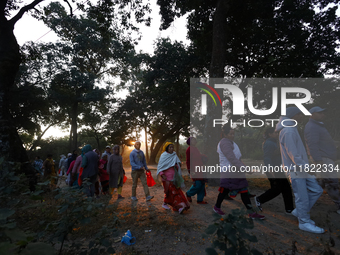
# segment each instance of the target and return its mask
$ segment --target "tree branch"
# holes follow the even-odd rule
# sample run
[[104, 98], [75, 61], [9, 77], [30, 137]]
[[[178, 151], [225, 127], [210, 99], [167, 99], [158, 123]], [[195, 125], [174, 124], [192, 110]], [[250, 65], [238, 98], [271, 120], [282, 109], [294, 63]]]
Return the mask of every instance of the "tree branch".
[[68, 5], [70, 9], [70, 15], [72, 18], [73, 14], [72, 7], [69, 2], [68, 0], [64, 0], [64, 3], [65, 1]]
[[3, 0], [5, 1], [0, 1], [0, 13], [1, 17], [4, 17], [5, 15], [5, 10], [8, 0]]
[[57, 121], [55, 122], [54, 122], [47, 126], [43, 132], [37, 137], [37, 140], [33, 141], [33, 143], [30, 149], [28, 150], [31, 151], [34, 149], [35, 145], [39, 143], [44, 134], [46, 133], [49, 128], [53, 126], [62, 122], [63, 121]]
[[28, 11], [35, 8], [35, 6], [42, 2], [43, 1], [45, 0], [36, 0], [32, 2], [32, 3], [21, 8], [17, 14], [11, 19], [10, 20], [9, 22], [14, 26], [14, 25], [18, 20], [22, 18], [23, 14]]

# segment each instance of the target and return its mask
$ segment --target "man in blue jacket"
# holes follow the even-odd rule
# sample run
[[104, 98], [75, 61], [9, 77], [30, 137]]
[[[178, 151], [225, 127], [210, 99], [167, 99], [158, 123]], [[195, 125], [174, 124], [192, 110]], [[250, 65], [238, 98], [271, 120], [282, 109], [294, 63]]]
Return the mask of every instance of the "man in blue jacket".
[[145, 171], [149, 171], [146, 164], [146, 160], [144, 154], [142, 150], [140, 150], [141, 144], [139, 141], [136, 141], [134, 145], [135, 149], [130, 153], [130, 164], [132, 169], [131, 174], [131, 176], [133, 181], [132, 190], [132, 195], [131, 199], [135, 201], [137, 201], [136, 194], [136, 190], [138, 182], [138, 179], [140, 179], [142, 183], [147, 201], [151, 200], [154, 196], [150, 196], [149, 190], [147, 184], [146, 176]]
[[328, 194], [336, 205], [337, 207], [337, 213], [340, 214], [340, 206], [339, 181], [336, 175], [335, 177], [336, 172], [333, 172], [331, 168], [335, 169], [335, 165], [334, 161], [336, 160], [337, 153], [335, 144], [331, 136], [325, 127], [323, 121], [325, 117], [325, 109], [315, 106], [308, 111], [312, 114], [309, 120], [305, 127], [304, 131], [304, 135], [307, 147], [307, 151], [313, 162], [316, 170], [322, 166], [323, 166], [321, 173], [317, 173], [318, 181], [321, 186], [326, 189]]
[[315, 226], [315, 222], [311, 220], [309, 212], [315, 203], [322, 194], [323, 192], [315, 177], [309, 174], [308, 170], [309, 164], [307, 154], [297, 128], [297, 124], [302, 122], [304, 116], [298, 107], [288, 107], [286, 110], [286, 116], [281, 116], [279, 122], [276, 127], [276, 131], [280, 132], [279, 137], [281, 152], [282, 163], [284, 168], [288, 170], [288, 175], [291, 181], [295, 200], [296, 207], [291, 213], [299, 219], [299, 229], [313, 233], [324, 233], [324, 229]]

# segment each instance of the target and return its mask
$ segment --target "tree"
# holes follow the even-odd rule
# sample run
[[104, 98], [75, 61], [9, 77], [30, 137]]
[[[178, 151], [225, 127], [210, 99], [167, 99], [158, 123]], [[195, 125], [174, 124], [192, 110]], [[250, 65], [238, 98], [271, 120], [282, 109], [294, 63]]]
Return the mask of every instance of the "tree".
[[[28, 158], [14, 124], [8, 107], [10, 100], [9, 91], [13, 88], [15, 77], [18, 71], [21, 62], [21, 58], [19, 50], [19, 46], [13, 33], [14, 26], [22, 17], [25, 13], [32, 10], [36, 11], [38, 5], [44, 0], [33, 0], [30, 4], [22, 6], [20, 1], [14, 0], [3, 0], [0, 5], [0, 121], [1, 125], [0, 134], [0, 155], [5, 156], [6, 160], [24, 162], [28, 162]], [[131, 14], [134, 14], [133, 18], [138, 22], [150, 23], [150, 18], [144, 15], [149, 11], [148, 6], [144, 5], [140, 0], [134, 1], [115, 1], [107, 0], [98, 2], [102, 4], [90, 15], [94, 15], [102, 13], [102, 16], [98, 15], [96, 21], [100, 24], [103, 20], [102, 30], [106, 29], [108, 24], [105, 19], [105, 15], [113, 17], [112, 12], [112, 6], [116, 5], [118, 10], [118, 14], [114, 21], [120, 22], [125, 28], [131, 31], [131, 29], [136, 30], [136, 27], [132, 25], [131, 18]], [[38, 13], [34, 13], [36, 17], [45, 18], [45, 21], [52, 20]], [[86, 4], [77, 4], [79, 8], [84, 8]], [[11, 17], [11, 13], [18, 10], [17, 14]], [[90, 4], [91, 8], [95, 6]], [[53, 25], [57, 27], [58, 23]], [[125, 7], [131, 7], [130, 9]]]
[[[77, 134], [78, 116], [82, 113], [88, 112], [87, 108], [99, 103], [104, 104], [105, 102], [104, 98], [111, 92], [108, 88], [102, 89], [95, 85], [99, 81], [103, 82], [104, 75], [116, 76], [124, 72], [124, 68], [128, 65], [127, 61], [129, 53], [133, 52], [133, 48], [130, 37], [125, 37], [114, 22], [114, 5], [99, 4], [96, 6], [90, 6], [84, 10], [85, 14], [78, 17], [72, 16], [68, 16], [63, 8], [60, 4], [53, 3], [44, 11], [51, 14], [43, 20], [63, 39], [64, 43], [55, 44], [51, 51], [52, 63], [56, 63], [59, 73], [53, 77], [50, 87], [53, 93], [51, 99], [55, 104], [61, 108], [69, 118], [71, 122], [70, 144], [72, 148], [77, 148]], [[100, 12], [104, 8], [106, 8], [104, 12]]]
[[[232, 0], [226, 1], [221, 0], [207, 1], [186, 1], [174, 0], [168, 1], [158, 0], [161, 10], [163, 29], [167, 28], [176, 17], [189, 13], [188, 20], [188, 35], [197, 56], [205, 57], [206, 68], [209, 68], [209, 78], [239, 77], [320, 77], [326, 73], [338, 74], [339, 53], [335, 50], [339, 43], [339, 19], [336, 15], [337, 5], [327, 6], [337, 2], [332, 0], [320, 1], [313, 0], [305, 1], [253, 1], [249, 0], [241, 1]], [[212, 152], [211, 148], [216, 148], [219, 138], [219, 131], [212, 128], [212, 119], [222, 117], [221, 112], [212, 107], [213, 101], [208, 99], [208, 109], [204, 131], [204, 139], [206, 139], [206, 152], [210, 159], [216, 158], [216, 153]], [[241, 83], [240, 88], [245, 92], [245, 83]]]
[[[46, 131], [51, 127], [58, 124], [60, 125], [65, 119], [61, 112], [51, 104], [48, 97], [49, 93], [48, 89], [47, 82], [51, 77], [51, 72], [43, 72], [45, 66], [44, 57], [44, 53], [45, 49], [36, 45], [31, 42], [26, 44], [21, 48], [22, 62], [20, 66], [19, 71], [16, 77], [15, 85], [10, 91], [10, 96], [11, 100], [9, 106], [10, 112], [13, 117], [15, 127], [18, 129], [21, 137], [26, 133], [26, 138], [31, 137], [31, 143], [30, 147], [24, 147], [30, 151], [34, 151], [39, 144]], [[42, 130], [43, 125], [46, 127]]]
[[131, 146], [133, 145], [136, 138], [133, 134], [135, 130], [135, 124], [134, 120], [130, 119], [126, 117], [127, 113], [120, 114], [122, 113], [121, 108], [120, 110], [118, 106], [115, 111], [111, 113], [106, 126], [105, 128], [109, 134], [108, 139], [109, 143], [113, 145], [119, 145], [122, 147], [121, 156], [124, 153], [126, 146]]
[[84, 127], [81, 132], [83, 135], [94, 138], [96, 142], [96, 147], [100, 152], [105, 147], [102, 147], [102, 142], [107, 138], [109, 134], [109, 130], [106, 127], [109, 117], [107, 108], [101, 108], [97, 107], [93, 110], [89, 109], [86, 110], [91, 112], [84, 112], [84, 116], [81, 120], [81, 124], [86, 127]]
[[156, 44], [154, 55], [151, 57], [146, 57], [143, 63], [145, 67], [143, 74], [135, 84], [135, 89], [125, 100], [120, 103], [119, 108], [116, 114], [125, 118], [132, 127], [139, 127], [143, 129], [146, 127], [151, 139], [149, 164], [155, 164], [157, 155], [165, 142], [172, 139], [176, 138], [179, 134], [187, 136], [189, 134], [190, 118], [189, 112], [190, 104], [188, 99], [190, 91], [189, 86], [189, 77], [194, 74], [195, 58], [187, 48], [178, 42], [171, 42], [170, 39], [160, 39]]

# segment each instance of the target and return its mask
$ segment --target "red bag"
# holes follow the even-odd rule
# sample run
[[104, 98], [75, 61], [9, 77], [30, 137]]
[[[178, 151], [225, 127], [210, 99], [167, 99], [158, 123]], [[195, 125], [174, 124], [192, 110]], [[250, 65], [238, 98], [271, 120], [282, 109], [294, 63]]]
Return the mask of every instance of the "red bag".
[[78, 184], [81, 188], [82, 185], [82, 178], [81, 178], [83, 171], [83, 167], [81, 167], [79, 171]]
[[153, 178], [150, 171], [148, 171], [146, 172], [147, 182], [147, 186], [150, 187], [154, 186], [156, 183]]
[[127, 179], [126, 175], [124, 175], [123, 180], [123, 185], [125, 183]]

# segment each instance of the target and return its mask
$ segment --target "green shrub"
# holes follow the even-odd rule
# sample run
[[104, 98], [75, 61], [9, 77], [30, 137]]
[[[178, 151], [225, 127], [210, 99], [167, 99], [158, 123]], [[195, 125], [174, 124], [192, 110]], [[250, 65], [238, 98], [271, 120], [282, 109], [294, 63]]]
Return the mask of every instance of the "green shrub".
[[215, 223], [209, 226], [206, 230], [206, 234], [212, 235], [214, 234], [217, 238], [213, 242], [212, 247], [206, 249], [206, 253], [210, 255], [216, 255], [218, 254], [215, 249], [217, 248], [222, 251], [229, 255], [248, 254], [253, 254], [258, 255], [262, 254], [258, 250], [254, 249], [250, 249], [249, 242], [256, 242], [258, 241], [256, 236], [248, 234], [245, 229], [253, 229], [254, 225], [253, 220], [245, 216], [246, 214], [244, 210], [236, 209], [231, 211], [233, 213], [223, 217], [214, 215], [216, 218]]

